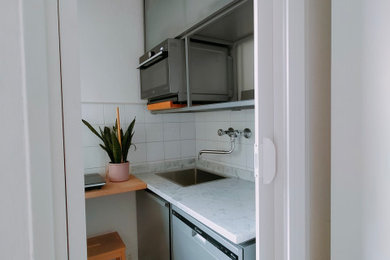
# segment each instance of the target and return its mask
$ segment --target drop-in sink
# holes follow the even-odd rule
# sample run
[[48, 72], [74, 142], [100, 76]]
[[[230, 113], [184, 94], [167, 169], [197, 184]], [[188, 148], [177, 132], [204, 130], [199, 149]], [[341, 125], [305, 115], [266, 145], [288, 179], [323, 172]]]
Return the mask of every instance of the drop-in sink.
[[225, 178], [225, 177], [215, 174], [198, 169], [189, 169], [187, 170], [182, 170], [178, 171], [170, 172], [157, 173], [156, 175], [160, 176], [179, 185], [184, 186], [189, 186], [212, 181]]

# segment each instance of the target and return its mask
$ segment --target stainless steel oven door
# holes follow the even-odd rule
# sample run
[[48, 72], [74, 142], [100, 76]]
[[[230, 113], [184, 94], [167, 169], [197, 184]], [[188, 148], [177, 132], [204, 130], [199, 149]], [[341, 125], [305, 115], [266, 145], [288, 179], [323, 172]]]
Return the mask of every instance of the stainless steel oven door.
[[141, 86], [141, 99], [151, 98], [163, 95], [169, 94], [169, 69], [168, 58], [164, 58], [166, 59], [161, 60], [146, 68], [140, 68]]
[[155, 97], [167, 94], [169, 93], [169, 63], [168, 52], [164, 51], [160, 51], [160, 52], [154, 55], [150, 58], [146, 60], [139, 65], [141, 82], [141, 97], [142, 99]]

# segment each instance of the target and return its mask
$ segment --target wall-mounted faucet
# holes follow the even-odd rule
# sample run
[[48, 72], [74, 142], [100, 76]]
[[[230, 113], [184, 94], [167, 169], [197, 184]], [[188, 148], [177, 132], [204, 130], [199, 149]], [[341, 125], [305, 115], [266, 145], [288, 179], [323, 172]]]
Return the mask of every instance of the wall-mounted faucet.
[[220, 129], [216, 132], [219, 136], [228, 135], [230, 138], [230, 143], [231, 145], [230, 150], [210, 150], [208, 149], [200, 150], [198, 156], [198, 161], [203, 153], [216, 154], [230, 154], [234, 151], [235, 147], [235, 141], [237, 137], [243, 136], [246, 138], [250, 138], [252, 133], [250, 129], [246, 128], [243, 130], [234, 130], [234, 129], [230, 127], [230, 128], [226, 130]]

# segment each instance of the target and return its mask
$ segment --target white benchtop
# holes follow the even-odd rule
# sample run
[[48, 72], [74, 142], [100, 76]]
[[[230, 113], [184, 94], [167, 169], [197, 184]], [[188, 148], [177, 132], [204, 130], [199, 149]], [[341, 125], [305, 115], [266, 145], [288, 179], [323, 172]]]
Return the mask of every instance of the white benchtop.
[[255, 183], [235, 178], [228, 178], [186, 187], [182, 187], [155, 174], [151, 173], [135, 174], [140, 179], [147, 183], [148, 188], [172, 204], [176, 206], [196, 219], [235, 244], [239, 244], [255, 238]]

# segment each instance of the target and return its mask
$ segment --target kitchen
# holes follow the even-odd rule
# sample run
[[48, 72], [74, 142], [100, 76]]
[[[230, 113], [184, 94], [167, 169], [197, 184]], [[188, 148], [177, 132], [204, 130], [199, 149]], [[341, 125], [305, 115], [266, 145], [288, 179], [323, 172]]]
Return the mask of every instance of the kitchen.
[[[4, 174], [5, 187], [1, 190], [3, 207], [1, 227], [10, 238], [2, 240], [1, 250], [8, 259], [87, 259], [87, 237], [117, 231], [126, 250], [122, 258], [135, 259], [142, 257], [144, 228], [149, 226], [138, 221], [155, 222], [157, 213], [142, 215], [143, 205], [155, 201], [170, 220], [168, 236], [168, 251], [172, 257], [181, 259], [207, 252], [221, 259], [253, 259], [255, 250], [257, 259], [329, 259], [330, 252], [330, 88], [331, 26], [331, 0], [301, 1], [289, 5], [289, 1], [253, 1], [253, 20], [249, 14], [239, 20], [238, 32], [245, 32], [237, 42], [215, 38], [228, 35], [237, 29], [232, 22], [225, 31], [219, 27], [232, 21], [228, 11], [252, 1], [163, 1], [150, 1], [152, 24], [144, 13], [144, 1], [116, 0], [38, 0], [34, 1], [7, 1], [4, 9], [0, 9], [1, 26], [5, 26], [5, 50], [10, 50], [0, 64], [5, 95], [1, 95], [2, 118], [15, 128], [3, 128], [7, 137], [2, 148], [4, 172], [16, 172], [21, 174]], [[135, 134], [128, 158], [131, 165], [131, 179], [127, 182], [109, 183], [100, 190], [84, 192], [84, 173], [98, 173], [104, 176], [110, 159], [99, 145], [99, 140], [80, 121], [85, 118], [94, 127], [112, 126], [117, 118], [124, 130], [135, 117]], [[142, 98], [142, 69], [155, 68], [153, 60], [162, 59], [158, 64], [166, 64], [166, 51], [164, 42], [167, 38], [181, 41], [184, 46], [183, 62], [186, 66], [179, 96], [165, 95], [161, 101], [145, 90], [147, 100]], [[190, 176], [222, 176], [226, 178], [184, 187], [176, 177], [186, 175], [186, 169], [199, 168]], [[121, 192], [114, 188], [110, 195], [100, 196], [106, 187], [122, 187], [136, 178], [141, 186]], [[198, 94], [197, 83], [218, 82], [225, 81], [217, 95], [211, 87]], [[150, 111], [147, 106], [161, 103], [186, 107], [161, 111]], [[348, 99], [340, 87], [332, 89], [332, 95]], [[209, 65], [217, 59], [224, 67]], [[347, 11], [339, 6], [341, 11], [337, 17], [342, 17]], [[189, 239], [202, 247], [189, 246]], [[146, 185], [151, 192], [141, 194]], [[143, 202], [142, 196], [154, 198]], [[203, 55], [210, 50], [215, 51], [210, 55]]]
[[[141, 100], [138, 58], [156, 45], [168, 38], [173, 38], [186, 30], [182, 28], [172, 30], [172, 21], [164, 27], [174, 31], [164, 33], [154, 27], [167, 20], [151, 21], [150, 29], [145, 31], [146, 38], [149, 32], [155, 39], [144, 42], [144, 30], [143, 1], [99, 1], [79, 0], [78, 5], [80, 49], [81, 101], [82, 117], [94, 127], [114, 125], [116, 107], [119, 107], [121, 124], [126, 128], [130, 121], [136, 118], [133, 141], [137, 149], [130, 149], [128, 158], [131, 166], [131, 172], [147, 183], [148, 189], [153, 191], [173, 205], [186, 210], [199, 221], [229, 240], [233, 245], [255, 240], [255, 196], [254, 191], [253, 156], [254, 135], [248, 138], [237, 137], [235, 150], [230, 154], [202, 154], [200, 160], [196, 161], [199, 151], [203, 149], [230, 150], [230, 136], [217, 136], [217, 130], [231, 127], [238, 130], [250, 129], [254, 132], [254, 106], [241, 108], [228, 108], [220, 111], [179, 113], [152, 113], [147, 109], [145, 99]], [[120, 194], [86, 200], [86, 224], [88, 237], [114, 231], [118, 232], [126, 246], [128, 259], [147, 259], [139, 256], [139, 225], [137, 229], [137, 214], [140, 210], [137, 206], [139, 194], [135, 192]], [[146, 174], [196, 167], [232, 178], [230, 182], [221, 183], [220, 192], [216, 187], [218, 181], [186, 188], [182, 188], [159, 177], [152, 177]], [[251, 29], [243, 30], [243, 36], [234, 48], [237, 89], [253, 91], [253, 24]], [[99, 173], [104, 175], [109, 158], [99, 146], [100, 140], [83, 125], [83, 136], [84, 168], [86, 173]], [[214, 187], [214, 197], [206, 197], [202, 200], [185, 202], [186, 195], [198, 197], [201, 187], [206, 189]], [[196, 12], [196, 7], [205, 10], [210, 9], [209, 16], [227, 5], [230, 1], [216, 1], [221, 7], [207, 7], [206, 2], [190, 8]], [[145, 1], [145, 13], [148, 13], [147, 4], [152, 2], [156, 5], [154, 9], [150, 8], [151, 16], [156, 18], [156, 9], [161, 17], [166, 17], [157, 2]], [[224, 223], [223, 220], [234, 214], [242, 219], [243, 223]], [[244, 1], [249, 22], [253, 23], [251, 1]], [[227, 201], [216, 209], [215, 213], [206, 211], [211, 207], [217, 207], [219, 201]], [[198, 101], [206, 101], [204, 94], [199, 100], [193, 93], [192, 100], [194, 104]], [[200, 17], [209, 21], [210, 17], [200, 13]], [[230, 199], [218, 194], [225, 194], [230, 193]], [[221, 219], [213, 217], [218, 211]], [[198, 23], [202, 20], [195, 20], [191, 23]], [[198, 72], [192, 70], [190, 76]], [[232, 101], [240, 97], [231, 97]], [[197, 203], [205, 204], [202, 208]], [[227, 216], [220, 215], [225, 211]], [[165, 8], [170, 9], [165, 2]], [[198, 83], [191, 82], [193, 86]], [[159, 31], [161, 35], [156, 36]]]

